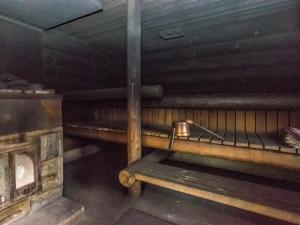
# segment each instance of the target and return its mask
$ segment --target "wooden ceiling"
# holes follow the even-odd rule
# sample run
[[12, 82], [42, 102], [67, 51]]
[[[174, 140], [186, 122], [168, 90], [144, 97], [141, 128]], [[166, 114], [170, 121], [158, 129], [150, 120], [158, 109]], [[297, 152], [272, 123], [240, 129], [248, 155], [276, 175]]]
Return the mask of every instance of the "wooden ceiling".
[[[299, 47], [300, 39], [300, 1], [295, 0], [160, 0], [142, 0], [142, 83], [147, 84], [162, 84], [168, 93], [172, 94], [191, 93], [215, 93], [238, 92], [249, 93], [254, 89], [265, 93], [286, 91], [299, 92], [296, 82], [300, 81], [299, 71], [300, 67]], [[94, 49], [106, 54], [110, 61], [112, 86], [126, 86], [126, 0], [104, 0], [103, 11], [89, 16], [58, 28], [57, 29], [86, 43]], [[173, 28], [183, 31], [184, 37], [164, 41], [160, 36], [160, 32]], [[184, 88], [188, 84], [190, 88]]]

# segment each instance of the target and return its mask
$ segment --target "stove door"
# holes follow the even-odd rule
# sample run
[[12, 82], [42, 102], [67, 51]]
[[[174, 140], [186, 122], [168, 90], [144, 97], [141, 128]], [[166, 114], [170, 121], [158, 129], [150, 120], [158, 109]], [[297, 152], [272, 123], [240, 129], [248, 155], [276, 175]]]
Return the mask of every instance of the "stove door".
[[29, 155], [25, 153], [20, 153], [22, 154], [15, 154], [15, 175], [16, 189], [18, 189], [29, 185], [35, 182], [35, 176], [34, 163], [33, 159]]
[[14, 201], [15, 201], [32, 194], [38, 190], [39, 184], [38, 186], [39, 180], [39, 166], [38, 159], [39, 152], [37, 146], [33, 145], [30, 145], [26, 148], [12, 152], [10, 154], [12, 170], [12, 189], [11, 189], [13, 196]]

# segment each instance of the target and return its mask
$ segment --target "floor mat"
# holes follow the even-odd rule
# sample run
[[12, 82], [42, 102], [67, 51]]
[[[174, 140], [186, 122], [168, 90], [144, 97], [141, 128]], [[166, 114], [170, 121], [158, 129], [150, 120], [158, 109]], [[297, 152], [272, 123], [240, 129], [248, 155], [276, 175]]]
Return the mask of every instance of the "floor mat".
[[124, 213], [121, 217], [114, 225], [175, 225], [175, 224], [167, 222], [167, 221], [159, 219], [160, 218], [155, 217], [138, 210], [134, 209], [130, 209]]

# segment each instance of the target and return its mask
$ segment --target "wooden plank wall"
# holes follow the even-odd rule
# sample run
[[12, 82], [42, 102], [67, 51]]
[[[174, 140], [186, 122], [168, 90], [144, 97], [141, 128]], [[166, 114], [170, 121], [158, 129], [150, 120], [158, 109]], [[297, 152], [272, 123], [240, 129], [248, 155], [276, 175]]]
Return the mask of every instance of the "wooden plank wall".
[[91, 76], [99, 75], [101, 72], [101, 79], [110, 80], [110, 74], [112, 70], [107, 55], [98, 51], [73, 38], [55, 30], [43, 32], [30, 26], [18, 23], [4, 17], [0, 17], [0, 26], [1, 30], [0, 43], [0, 74], [4, 74], [9, 73], [20, 77], [26, 79], [32, 83], [38, 83], [42, 84], [47, 88], [56, 89], [57, 92], [69, 91], [81, 89], [102, 88], [109, 86], [109, 82], [95, 82], [95, 80], [91, 80]]
[[[300, 75], [299, 77], [300, 63], [299, 51], [300, 47], [300, 1], [276, 0], [272, 1], [260, 0], [236, 0], [232, 1], [218, 0], [205, 1], [201, 0], [142, 0], [142, 81], [144, 85], [161, 84], [166, 95], [226, 94], [280, 93], [299, 93]], [[73, 36], [111, 57], [110, 67], [111, 75], [107, 78], [102, 71], [91, 75], [92, 80], [100, 85], [107, 84], [110, 88], [126, 86], [126, 0], [103, 0], [104, 10], [100, 12], [57, 28], [63, 32]], [[185, 37], [165, 40], [158, 34], [163, 31], [169, 30], [171, 28], [179, 28]], [[82, 74], [83, 81], [79, 84], [86, 83], [86, 75]], [[101, 64], [102, 60], [98, 60], [97, 64]]]
[[[191, 119], [212, 130], [220, 132], [224, 131], [227, 132], [232, 132], [270, 134], [280, 135], [285, 127], [291, 126], [300, 127], [300, 111], [289, 111], [267, 110], [227, 110], [219, 109], [221, 110], [209, 109], [188, 109], [154, 108], [142, 108], [142, 123], [149, 125], [157, 125], [166, 127], [170, 127], [174, 121], [187, 119]], [[95, 109], [95, 120], [118, 122], [126, 122], [127, 115], [126, 114], [128, 109], [119, 107], [99, 107]]]
[[61, 92], [86, 89], [100, 88], [100, 87], [104, 88], [110, 83], [106, 82], [96, 82], [90, 78], [101, 72], [101, 79], [107, 79], [110, 75], [110, 66], [106, 55], [98, 52], [87, 46], [83, 43], [58, 31], [52, 30], [42, 34], [42, 46], [41, 51], [42, 55], [43, 67], [42, 75], [39, 82], [44, 83], [50, 87], [55, 88], [57, 92]]
[[20, 25], [2, 18], [0, 18], [0, 27], [1, 31], [0, 42], [0, 74], [9, 73], [31, 81], [38, 82], [36, 81], [32, 80], [36, 78], [41, 77], [42, 69], [41, 44], [41, 32], [38, 31], [25, 26]]

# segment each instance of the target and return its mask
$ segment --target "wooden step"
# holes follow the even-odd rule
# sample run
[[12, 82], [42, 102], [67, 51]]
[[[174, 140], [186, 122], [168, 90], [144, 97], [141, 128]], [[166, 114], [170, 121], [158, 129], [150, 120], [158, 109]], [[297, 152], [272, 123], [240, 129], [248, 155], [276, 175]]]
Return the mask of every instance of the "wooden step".
[[142, 159], [127, 169], [122, 171], [128, 171], [131, 180], [135, 179], [135, 180], [170, 189], [212, 201], [238, 208], [284, 221], [297, 224], [300, 224], [300, 193], [295, 191], [287, 190], [252, 182], [246, 181], [189, 170], [161, 164], [156, 161], [147, 160], [146, 164]]

